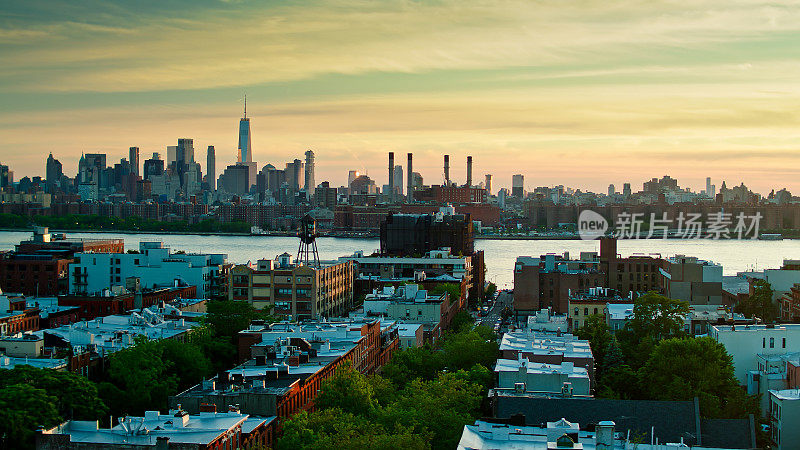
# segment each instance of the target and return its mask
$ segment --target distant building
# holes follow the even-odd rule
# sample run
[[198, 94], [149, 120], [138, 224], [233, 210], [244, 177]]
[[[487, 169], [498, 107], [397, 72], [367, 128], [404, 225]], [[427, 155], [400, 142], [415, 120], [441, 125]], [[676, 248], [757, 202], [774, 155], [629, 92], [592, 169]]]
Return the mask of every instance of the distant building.
[[437, 185], [415, 191], [414, 196], [415, 201], [420, 202], [445, 203], [455, 204], [472, 203], [487, 203], [487, 194], [485, 189], [479, 187], [467, 186], [458, 186], [454, 185], [442, 186]]
[[609, 312], [608, 308], [609, 304], [617, 304], [626, 305], [626, 308], [631, 308], [635, 297], [633, 293], [628, 297], [622, 296], [616, 291], [612, 289], [600, 287], [589, 287], [591, 288], [571, 292], [569, 296], [569, 301], [568, 314], [573, 331], [585, 325], [587, 319], [593, 315], [599, 315], [604, 322], [608, 323], [609, 319]]
[[602, 237], [600, 241], [600, 270], [604, 273], [605, 277], [603, 286], [617, 291], [622, 295], [628, 295], [632, 292], [646, 292], [655, 291], [660, 292], [662, 288], [662, 277], [660, 271], [665, 262], [659, 255], [635, 255], [625, 258], [620, 257], [617, 252], [617, 238]]
[[568, 362], [572, 363], [574, 367], [581, 367], [587, 370], [590, 380], [594, 380], [594, 361], [593, 354], [588, 341], [577, 339], [574, 335], [561, 333], [544, 333], [528, 330], [510, 332], [503, 334], [499, 349], [501, 359], [518, 360], [522, 358], [534, 363], [561, 364]]
[[211, 191], [216, 191], [216, 163], [215, 150], [214, 146], [210, 145], [207, 149], [207, 171], [206, 180]]
[[315, 185], [315, 156], [313, 150], [307, 150], [305, 153], [305, 171], [304, 190], [310, 195], [314, 194]]
[[381, 254], [402, 256], [407, 255], [412, 256], [416, 254], [421, 255], [432, 250], [448, 247], [453, 255], [472, 255], [474, 251], [473, 225], [469, 215], [454, 214], [454, 208], [443, 208], [439, 213], [422, 215], [416, 214], [390, 214], [380, 228]]
[[250, 166], [237, 164], [238, 165], [229, 165], [224, 171], [220, 178], [220, 183], [219, 188], [223, 191], [230, 194], [243, 195], [249, 193], [250, 185], [256, 181], [254, 179], [251, 184], [250, 175]]
[[131, 172], [136, 175], [140, 175], [140, 158], [139, 147], [129, 147], [129, 161], [131, 168]]
[[513, 197], [522, 198], [524, 197], [524, 176], [521, 174], [517, 174], [512, 176], [512, 187], [511, 194]]

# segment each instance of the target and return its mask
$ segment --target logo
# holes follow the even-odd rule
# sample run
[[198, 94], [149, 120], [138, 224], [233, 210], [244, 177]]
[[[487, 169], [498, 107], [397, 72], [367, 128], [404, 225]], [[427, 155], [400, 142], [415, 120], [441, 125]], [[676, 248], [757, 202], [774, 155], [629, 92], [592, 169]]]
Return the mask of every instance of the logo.
[[588, 240], [594, 240], [604, 236], [609, 227], [606, 219], [599, 214], [591, 210], [582, 210], [578, 219], [578, 233], [581, 239]]

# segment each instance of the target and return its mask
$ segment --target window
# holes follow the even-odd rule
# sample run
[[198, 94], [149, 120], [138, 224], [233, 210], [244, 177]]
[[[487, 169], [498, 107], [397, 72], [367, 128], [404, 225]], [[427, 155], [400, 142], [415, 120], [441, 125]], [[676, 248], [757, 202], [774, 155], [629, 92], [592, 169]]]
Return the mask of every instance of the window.
[[595, 307], [593, 311], [594, 314], [598, 314], [598, 308]]
[[574, 309], [574, 315], [577, 316], [579, 315], [579, 309], [580, 308], [576, 307]]
[[774, 348], [774, 339], [775, 341], [774, 337], [771, 337], [770, 340], [770, 348]]
[[786, 338], [782, 338], [782, 348], [786, 348]]
[[762, 348], [766, 348], [766, 338], [762, 338]]
[[589, 309], [590, 308], [586, 307], [584, 309], [584, 315], [587, 316], [589, 315]]

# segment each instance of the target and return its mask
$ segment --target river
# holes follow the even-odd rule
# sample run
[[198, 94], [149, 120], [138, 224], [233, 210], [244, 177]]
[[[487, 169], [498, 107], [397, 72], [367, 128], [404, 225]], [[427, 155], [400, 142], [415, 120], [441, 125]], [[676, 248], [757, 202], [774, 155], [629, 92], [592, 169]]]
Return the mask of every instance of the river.
[[[763, 241], [757, 240], [708, 240], [702, 239], [688, 240], [670, 239], [666, 240], [623, 240], [618, 242], [618, 252], [623, 256], [638, 254], [659, 254], [666, 257], [681, 254], [695, 256], [722, 264], [725, 275], [733, 275], [741, 271], [780, 267], [783, 259], [800, 259], [800, 240]], [[243, 263], [264, 258], [272, 258], [284, 252], [296, 255], [298, 249], [299, 239], [291, 237], [257, 236], [180, 235], [109, 233], [73, 233], [67, 233], [67, 238], [120, 238], [125, 240], [126, 249], [136, 249], [141, 241], [162, 241], [175, 251], [218, 253], [226, 253], [232, 263]], [[582, 250], [599, 252], [599, 241], [565, 240], [476, 240], [476, 250], [484, 250], [487, 269], [487, 280], [497, 283], [501, 288], [512, 287], [514, 262], [517, 256], [538, 256], [543, 254], [569, 252], [571, 257], [577, 258]], [[325, 237], [316, 240], [321, 259], [329, 260], [361, 250], [367, 254], [379, 248], [378, 239], [358, 239]], [[15, 244], [32, 236], [31, 232], [0, 232], [0, 250], [13, 250]]]

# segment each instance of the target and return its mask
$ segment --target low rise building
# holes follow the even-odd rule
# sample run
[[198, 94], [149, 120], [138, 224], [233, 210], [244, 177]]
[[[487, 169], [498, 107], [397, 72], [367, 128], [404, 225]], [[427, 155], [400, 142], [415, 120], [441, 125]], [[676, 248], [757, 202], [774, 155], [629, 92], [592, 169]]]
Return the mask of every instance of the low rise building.
[[249, 301], [256, 309], [269, 311], [277, 315], [289, 317], [293, 320], [312, 320], [328, 317], [345, 316], [353, 306], [353, 290], [354, 270], [353, 261], [335, 262], [321, 262], [319, 267], [292, 263], [290, 254], [285, 253], [272, 260], [259, 260], [256, 265], [246, 264], [233, 266], [230, 271], [228, 295], [229, 300]]
[[355, 369], [363, 373], [372, 373], [386, 363], [399, 344], [397, 330], [392, 327], [383, 328], [378, 321], [366, 322], [337, 323], [323, 322], [312, 324], [285, 323], [268, 326], [256, 325], [240, 333], [240, 351], [243, 343], [250, 343], [249, 354], [252, 358], [239, 366], [170, 398], [170, 406], [180, 404], [190, 412], [199, 411], [203, 404], [210, 404], [222, 409], [236, 404], [246, 413], [261, 415], [275, 415], [283, 419], [300, 410], [311, 407], [323, 381], [334, 374], [338, 367], [348, 361]]
[[[192, 299], [197, 297], [197, 286], [180, 286], [180, 280], [175, 279], [174, 286], [153, 286], [145, 289], [133, 288], [129, 289], [122, 286], [116, 286], [96, 295], [71, 294], [58, 297], [58, 305], [62, 307], [77, 307], [79, 319], [84, 320], [91, 320], [97, 317], [119, 314], [124, 314], [129, 311], [137, 309], [148, 308], [164, 303], [169, 303], [183, 298]], [[132, 280], [137, 284], [139, 279], [127, 279], [128, 286]]]
[[581, 340], [570, 334], [548, 333], [538, 333], [532, 330], [510, 332], [503, 334], [499, 348], [501, 358], [506, 359], [517, 360], [521, 357], [535, 363], [556, 364], [562, 364], [570, 361], [574, 367], [581, 367], [586, 369], [592, 381], [594, 376], [594, 358], [588, 341]]
[[627, 296], [623, 296], [613, 289], [600, 287], [594, 287], [569, 293], [569, 302], [568, 313], [569, 321], [572, 330], [576, 330], [585, 325], [587, 319], [593, 315], [597, 315], [601, 316], [604, 322], [609, 323], [609, 316], [608, 305], [613, 304], [631, 305], [638, 294], [631, 291]]
[[196, 286], [198, 297], [207, 298], [213, 290], [212, 282], [218, 279], [218, 275], [225, 265], [227, 256], [223, 254], [196, 254], [179, 252], [173, 253], [161, 242], [141, 242], [137, 253], [75, 253], [75, 261], [69, 266], [69, 295], [99, 295], [117, 286], [126, 286], [128, 278], [138, 278], [142, 289], [150, 289], [160, 286], [173, 284], [175, 279], [179, 279], [181, 284], [187, 286]]
[[100, 427], [98, 421], [83, 421], [71, 420], [53, 428], [40, 430], [36, 437], [36, 450], [77, 450], [110, 449], [114, 450], [149, 449], [163, 450], [174, 449], [184, 450], [271, 448], [276, 425], [276, 417], [256, 417], [241, 413], [233, 408], [224, 412], [206, 411], [192, 415], [178, 408], [161, 415], [158, 411], [146, 411], [143, 417], [121, 417], [118, 424], [108, 429]]
[[549, 254], [536, 258], [525, 256], [518, 257], [515, 263], [514, 276], [513, 308], [517, 316], [528, 316], [542, 309], [550, 308], [557, 314], [567, 314], [569, 307], [569, 300], [570, 292], [577, 292], [589, 288], [602, 286], [604, 282], [604, 276], [600, 269], [600, 264], [595, 252], [582, 252], [580, 258], [576, 260], [570, 259], [568, 253], [561, 255]]
[[536, 332], [564, 333], [569, 330], [569, 320], [567, 314], [554, 314], [551, 309], [547, 308], [536, 312], [534, 315], [528, 316], [525, 328]]
[[[580, 423], [589, 425], [584, 431], [590, 431], [607, 421], [613, 421], [615, 425], [614, 435], [619, 439], [640, 436], [636, 441], [659, 442], [660, 446], [647, 447], [648, 444], [616, 442], [613, 447], [599, 447], [605, 450], [614, 449], [632, 449], [651, 448], [655, 450], [666, 448], [680, 448], [682, 443], [683, 447], [717, 449], [747, 449], [756, 448], [755, 418], [751, 417], [743, 419], [707, 419], [700, 416], [698, 399], [683, 401], [625, 400], [556, 395], [544, 396], [539, 394], [523, 393], [512, 391], [492, 390], [491, 399], [494, 422], [512, 424], [516, 428], [536, 426], [561, 419], [573, 424]], [[585, 441], [576, 440], [573, 432], [560, 432], [559, 437], [566, 433], [572, 437], [572, 448], [598, 448]], [[547, 446], [542, 448], [552, 449], [564, 447]], [[676, 444], [664, 447], [663, 442]], [[508, 448], [535, 448], [539, 447], [515, 447]], [[491, 449], [505, 448], [500, 446]]]
[[[683, 437], [674, 441], [661, 440], [657, 443], [642, 443], [641, 439], [633, 438], [627, 433], [620, 432], [613, 420], [603, 420], [583, 426], [578, 423], [562, 419], [550, 421], [540, 425], [523, 426], [518, 424], [501, 423], [477, 420], [474, 425], [465, 425], [457, 449], [462, 450], [505, 450], [528, 449], [532, 450], [569, 449], [598, 450], [627, 449], [648, 450], [662, 450], [674, 448], [689, 448]], [[721, 447], [714, 445], [691, 445], [692, 450], [723, 450], [743, 447]]]
[[713, 325], [709, 331], [709, 336], [723, 345], [731, 356], [734, 366], [735, 376], [741, 385], [747, 385], [747, 372], [758, 366], [759, 355], [775, 355], [784, 354], [796, 350], [800, 341], [800, 324], [766, 325], [737, 325]]
[[456, 314], [465, 308], [465, 301], [461, 299], [452, 300], [447, 292], [440, 295], [430, 295], [428, 291], [421, 289], [415, 284], [406, 284], [397, 288], [387, 287], [366, 296], [363, 306], [364, 313], [368, 316], [382, 316], [390, 320], [408, 323], [422, 324], [424, 328], [424, 336], [425, 342], [436, 343], [442, 335], [443, 331], [449, 329], [451, 323]]
[[547, 393], [563, 393], [576, 396], [591, 396], [590, 380], [587, 369], [582, 367], [577, 367], [571, 362], [565, 361], [560, 364], [537, 363], [529, 361], [524, 356], [520, 356], [516, 359], [498, 359], [494, 369], [498, 376], [497, 390], [514, 390], [518, 392]]
[[769, 390], [769, 413], [771, 438], [777, 450], [792, 449], [797, 447], [797, 443], [800, 442], [800, 410], [800, 390], [796, 389], [787, 389], [783, 390]]
[[693, 305], [718, 305], [722, 304], [723, 295], [722, 290], [722, 266], [713, 262], [682, 255], [677, 255], [666, 260], [660, 272], [662, 276], [664, 295], [672, 299], [685, 301]]
[[605, 281], [603, 286], [618, 291], [624, 296], [632, 292], [640, 292], [661, 291], [662, 285], [660, 270], [665, 261], [658, 254], [648, 255], [632, 255], [628, 257], [621, 257], [617, 251], [617, 238], [600, 238], [600, 270], [604, 273]]

